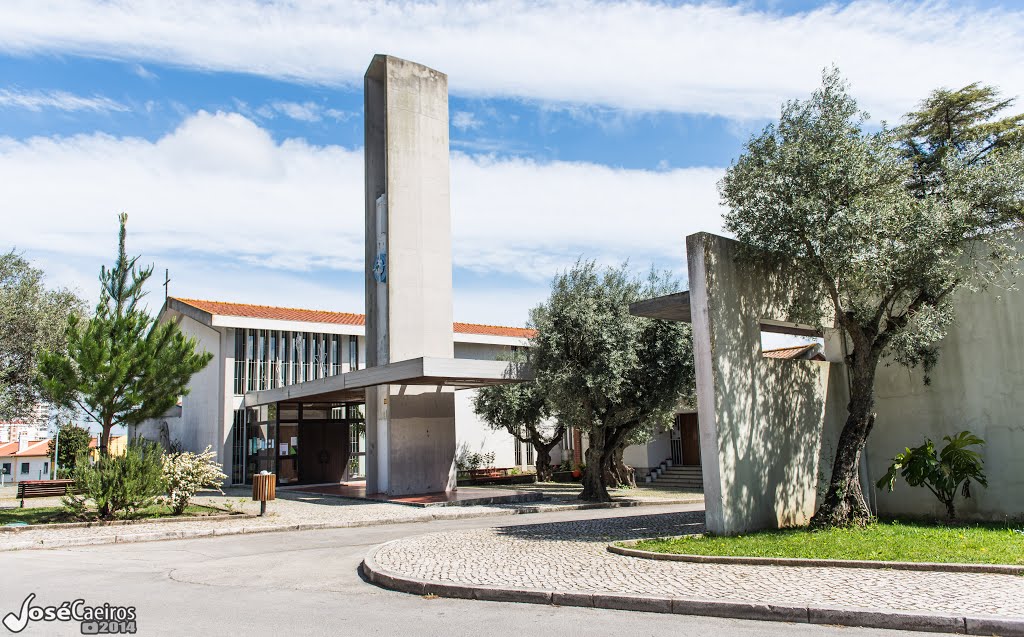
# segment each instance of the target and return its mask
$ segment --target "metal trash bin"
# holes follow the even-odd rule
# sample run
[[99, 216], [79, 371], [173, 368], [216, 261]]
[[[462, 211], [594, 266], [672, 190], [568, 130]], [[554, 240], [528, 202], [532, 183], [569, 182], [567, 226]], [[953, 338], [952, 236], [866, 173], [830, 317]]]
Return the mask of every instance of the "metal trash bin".
[[260, 516], [264, 515], [266, 511], [266, 502], [276, 499], [276, 474], [270, 473], [262, 473], [253, 475], [253, 491], [252, 500], [256, 501], [260, 501]]

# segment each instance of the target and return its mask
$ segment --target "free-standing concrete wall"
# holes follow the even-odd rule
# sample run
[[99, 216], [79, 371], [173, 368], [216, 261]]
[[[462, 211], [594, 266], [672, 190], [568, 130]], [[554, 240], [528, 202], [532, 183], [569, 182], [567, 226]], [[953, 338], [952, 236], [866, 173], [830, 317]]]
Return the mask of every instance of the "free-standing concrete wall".
[[[783, 271], [767, 272], [736, 260], [738, 243], [712, 234], [698, 234], [687, 238], [701, 443], [708, 529], [715, 533], [729, 533], [807, 523], [828, 484], [838, 436], [846, 419], [849, 388], [837, 330], [826, 330], [825, 353], [830, 362], [764, 359], [760, 352], [760, 320], [786, 321], [790, 295], [817, 292], [799, 289]], [[876, 378], [876, 420], [861, 467], [861, 480], [867, 497], [881, 515], [945, 515], [944, 508], [926, 489], [910, 487], [898, 478], [895, 493], [880, 492], [872, 486], [885, 472], [893, 456], [906, 447], [920, 445], [927, 436], [941, 447], [942, 437], [968, 429], [988, 442], [981, 451], [989, 481], [988, 488], [974, 488], [970, 499], [957, 498], [958, 512], [962, 517], [1000, 519], [1024, 517], [1024, 424], [1020, 399], [1024, 389], [1024, 292], [989, 289], [981, 293], [961, 292], [955, 299], [956, 321], [940, 345], [940, 359], [927, 386], [921, 371], [883, 363]]]
[[[447, 76], [430, 68], [389, 56], [376, 55], [365, 74], [365, 163], [367, 363], [372, 366], [421, 357], [453, 357], [452, 322], [452, 289]], [[367, 389], [367, 491], [397, 495], [446, 491], [455, 488], [455, 400], [451, 392], [419, 387], [393, 386]], [[383, 257], [387, 264], [385, 281], [375, 276], [373, 267]]]
[[687, 247], [698, 398], [698, 414], [708, 530], [717, 534], [733, 534], [759, 528], [805, 524], [813, 514], [820, 480], [819, 467], [832, 362], [775, 360], [761, 356], [761, 319], [787, 321], [792, 295], [799, 292], [786, 272], [755, 272], [752, 266], [737, 262], [737, 242], [703, 232], [687, 238]]

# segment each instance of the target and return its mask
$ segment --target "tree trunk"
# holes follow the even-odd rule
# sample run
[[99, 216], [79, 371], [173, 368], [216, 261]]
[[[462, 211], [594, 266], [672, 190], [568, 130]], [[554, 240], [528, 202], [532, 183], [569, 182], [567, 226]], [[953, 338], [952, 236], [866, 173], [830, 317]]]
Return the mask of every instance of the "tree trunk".
[[550, 453], [556, 442], [545, 445], [535, 440], [532, 443], [535, 450], [535, 468], [538, 482], [547, 482], [551, 481], [553, 471], [550, 458]]
[[100, 437], [98, 441], [98, 451], [100, 457], [106, 457], [108, 453], [109, 442], [113, 425], [111, 421], [102, 422], [102, 429]]
[[947, 510], [947, 517], [949, 521], [956, 521], [956, 513], [954, 501], [951, 497], [950, 499], [944, 502]]
[[605, 472], [608, 462], [607, 454], [604, 453], [605, 432], [603, 428], [595, 427], [589, 437], [589, 445], [586, 452], [586, 467], [582, 478], [583, 490], [579, 497], [580, 500], [595, 502], [607, 502], [612, 500], [608, 493]]
[[[99, 437], [98, 444], [99, 459], [103, 459], [109, 457], [109, 443], [112, 427], [112, 422], [108, 421], [102, 423], [102, 429]], [[99, 508], [99, 515], [104, 519], [110, 519], [112, 516], [110, 509], [109, 504], [105, 504]]]
[[636, 486], [633, 468], [625, 464], [623, 458], [625, 447], [624, 445], [620, 445], [613, 450], [607, 478], [609, 482], [621, 487], [633, 488]]
[[814, 528], [823, 528], [853, 526], [862, 526], [870, 522], [871, 514], [864, 497], [859, 478], [860, 457], [868, 435], [874, 425], [874, 383], [877, 361], [870, 358], [865, 361], [855, 361], [850, 370], [852, 376], [850, 401], [848, 407], [848, 417], [839, 439], [829, 486], [823, 501], [809, 523]]
[[534, 448], [535, 452], [535, 466], [537, 474], [537, 480], [540, 482], [547, 482], [552, 480], [553, 474], [553, 470], [550, 459], [551, 450], [564, 438], [564, 428], [560, 428], [552, 438], [545, 443], [540, 436], [531, 437], [530, 442]]

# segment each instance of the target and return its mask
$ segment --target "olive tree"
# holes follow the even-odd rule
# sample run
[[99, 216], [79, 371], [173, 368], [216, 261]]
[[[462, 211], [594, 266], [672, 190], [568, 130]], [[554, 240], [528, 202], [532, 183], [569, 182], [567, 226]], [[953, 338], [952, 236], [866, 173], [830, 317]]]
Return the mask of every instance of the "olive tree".
[[960, 290], [981, 288], [1015, 273], [1020, 258], [1017, 230], [1024, 220], [1024, 117], [995, 118], [1011, 104], [992, 89], [972, 85], [958, 91], [936, 91], [898, 127], [868, 128], [868, 115], [861, 111], [837, 70], [825, 71], [822, 84], [809, 100], [785, 103], [778, 123], [753, 136], [718, 186], [726, 206], [725, 227], [745, 245], [744, 256], [773, 267], [784, 261], [809, 286], [816, 286], [829, 301], [824, 309], [792, 307], [792, 319], [840, 329], [846, 340], [850, 396], [847, 419], [839, 437], [828, 489], [811, 523], [818, 527], [864, 523], [870, 518], [858, 478], [859, 458], [875, 422], [875, 374], [881, 362], [923, 368], [925, 375], [937, 363], [938, 346], [954, 318], [952, 298]]
[[[550, 409], [545, 392], [536, 379], [527, 382], [496, 385], [479, 389], [473, 400], [474, 411], [491, 429], [504, 431], [520, 442], [531, 445], [535, 450], [535, 464], [538, 481], [548, 481], [553, 477], [550, 456], [551, 450], [563, 440], [566, 426], [556, 418], [552, 423]], [[513, 354], [504, 358], [516, 365], [522, 365], [526, 358], [520, 354]]]
[[564, 423], [577, 427], [589, 437], [581, 500], [606, 501], [610, 499], [607, 489], [615, 454], [639, 428], [663, 429], [670, 424], [678, 404], [693, 392], [694, 380], [692, 341], [688, 324], [634, 317], [629, 312], [629, 303], [676, 291], [676, 284], [666, 275], [652, 272], [646, 280], [630, 275], [626, 267], [600, 269], [592, 262], [581, 262], [555, 277], [549, 299], [531, 311], [531, 325], [538, 332], [531, 341], [530, 363], [552, 409]]
[[40, 357], [44, 351], [61, 352], [66, 348], [65, 330], [69, 315], [84, 313], [84, 302], [73, 292], [64, 288], [50, 288], [45, 285], [45, 274], [41, 271], [14, 250], [0, 255], [0, 421], [10, 421], [28, 416], [41, 397], [36, 379]]

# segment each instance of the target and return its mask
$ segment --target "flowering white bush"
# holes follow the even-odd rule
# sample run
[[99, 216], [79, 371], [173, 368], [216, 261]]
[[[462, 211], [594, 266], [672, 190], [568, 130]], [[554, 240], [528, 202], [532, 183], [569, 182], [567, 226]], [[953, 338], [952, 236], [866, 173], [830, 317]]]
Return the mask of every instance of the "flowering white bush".
[[198, 491], [204, 488], [219, 488], [227, 477], [221, 470], [221, 465], [215, 461], [215, 452], [208, 446], [204, 452], [197, 454], [188, 451], [165, 454], [163, 458], [163, 480], [167, 495], [167, 501], [175, 515], [181, 514]]

